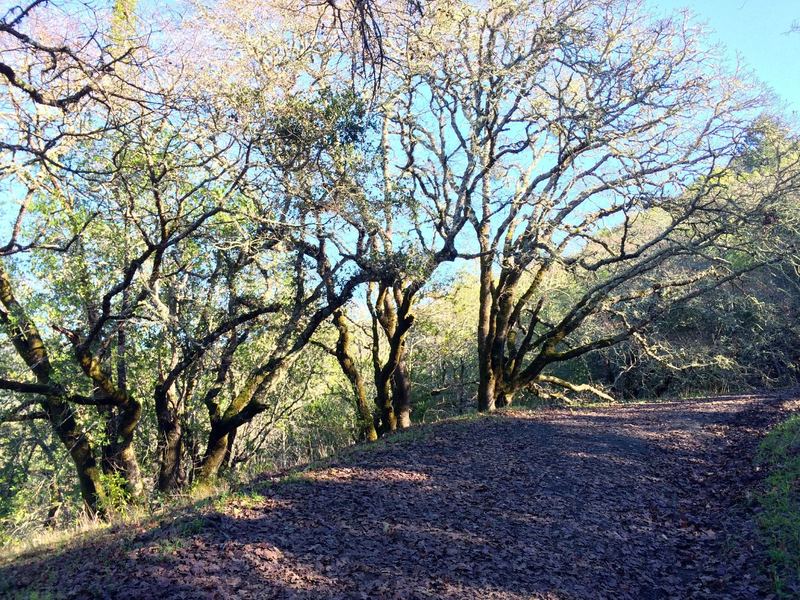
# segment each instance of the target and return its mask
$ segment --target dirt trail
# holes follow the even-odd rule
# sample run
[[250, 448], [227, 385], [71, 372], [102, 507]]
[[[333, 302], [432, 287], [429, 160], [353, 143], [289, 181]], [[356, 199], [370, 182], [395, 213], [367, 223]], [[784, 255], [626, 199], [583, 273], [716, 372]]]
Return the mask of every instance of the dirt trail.
[[260, 487], [258, 500], [232, 502], [222, 512], [207, 511], [186, 516], [149, 532], [84, 543], [67, 557], [33, 556], [0, 569], [0, 590], [13, 594], [29, 587], [51, 590], [56, 597], [199, 598], [632, 598], [764, 598], [768, 585], [746, 495], [758, 475], [751, 464], [755, 445], [766, 426], [777, 419], [788, 404], [780, 397], [744, 397], [575, 411], [513, 412], [496, 417], [438, 424], [373, 449], [356, 452], [281, 485]]

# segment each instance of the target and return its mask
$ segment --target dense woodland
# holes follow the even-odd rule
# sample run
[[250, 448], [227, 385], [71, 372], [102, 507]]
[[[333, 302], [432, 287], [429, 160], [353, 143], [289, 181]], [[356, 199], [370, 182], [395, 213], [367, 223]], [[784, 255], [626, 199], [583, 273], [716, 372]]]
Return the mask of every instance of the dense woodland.
[[2, 89], [0, 261], [0, 540], [70, 522], [82, 513], [103, 517], [186, 493], [194, 487], [312, 460], [351, 443], [372, 441], [418, 422], [520, 404], [621, 401], [792, 386], [800, 368], [800, 278], [797, 129], [768, 90], [709, 43], [701, 26], [685, 13], [657, 19], [637, 0], [453, 0], [424, 2], [192, 0], [155, 8], [132, 0], [89, 4], [36, 0], [6, 10], [0, 21], [0, 85]]

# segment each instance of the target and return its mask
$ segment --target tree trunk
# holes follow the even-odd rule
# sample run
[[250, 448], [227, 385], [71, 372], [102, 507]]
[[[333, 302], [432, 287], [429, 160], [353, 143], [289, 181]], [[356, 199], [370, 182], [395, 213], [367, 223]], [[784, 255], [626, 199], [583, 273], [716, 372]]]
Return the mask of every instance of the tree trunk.
[[411, 409], [410, 386], [410, 380], [405, 362], [401, 359], [398, 363], [393, 375], [392, 385], [393, 395], [393, 406], [398, 429], [408, 429], [411, 425], [410, 415]]
[[183, 438], [177, 399], [167, 390], [163, 390], [161, 381], [156, 389], [154, 396], [158, 430], [158, 442], [159, 472], [157, 484], [157, 489], [162, 492], [173, 492], [182, 486], [185, 480], [181, 462], [183, 442]]
[[105, 491], [102, 482], [101, 471], [97, 463], [94, 452], [85, 434], [78, 426], [73, 409], [69, 404], [58, 398], [49, 397], [41, 403], [57, 435], [68, 451], [75, 465], [82, 497], [86, 508], [90, 515], [103, 514], [104, 510]]
[[92, 354], [89, 348], [79, 341], [76, 335], [72, 334], [69, 339], [75, 347], [76, 357], [85, 375], [91, 379], [98, 388], [97, 394], [107, 398], [114, 411], [109, 426], [109, 441], [104, 451], [104, 460], [107, 464], [109, 472], [118, 473], [124, 478], [124, 486], [131, 499], [137, 501], [142, 499], [144, 491], [140, 469], [133, 445], [134, 434], [140, 420], [142, 409], [141, 404], [131, 395], [114, 382], [102, 363]]
[[103, 469], [106, 474], [117, 474], [123, 477], [125, 491], [133, 501], [141, 501], [144, 495], [143, 483], [138, 461], [133, 445], [134, 433], [141, 416], [141, 404], [131, 397], [125, 406], [112, 408], [108, 430], [109, 442], [103, 447]]
[[494, 374], [489, 365], [488, 360], [484, 360], [482, 355], [479, 355], [479, 376], [478, 399], [478, 410], [481, 412], [493, 412], [496, 410], [495, 394], [495, 383]]
[[374, 418], [367, 399], [365, 389], [362, 382], [359, 390], [356, 391], [356, 400], [359, 417], [360, 435], [367, 441], [377, 441], [378, 435], [374, 423]]
[[208, 484], [213, 482], [217, 478], [228, 448], [228, 434], [222, 432], [216, 424], [213, 423], [206, 450], [195, 475], [194, 479], [201, 483]]
[[376, 403], [380, 412], [380, 424], [377, 432], [382, 435], [395, 431], [397, 428], [397, 422], [393, 408], [389, 382], [379, 387], [378, 393], [376, 399]]
[[339, 310], [334, 313], [334, 322], [339, 334], [336, 347], [336, 356], [342, 370], [351, 384], [355, 398], [358, 415], [360, 434], [361, 438], [370, 441], [377, 441], [377, 434], [371, 409], [367, 400], [365, 387], [361, 373], [356, 365], [352, 349], [352, 341], [344, 312]]
[[[373, 349], [373, 359], [375, 366], [376, 401], [381, 415], [380, 434], [396, 430], [399, 424], [402, 429], [410, 426], [410, 383], [404, 363], [406, 337], [415, 320], [411, 310], [415, 293], [419, 288], [414, 284], [410, 284], [404, 289], [385, 287], [381, 288], [373, 315], [373, 345], [377, 344], [377, 322], [381, 325], [388, 341], [388, 356], [384, 364], [380, 366], [377, 354]], [[397, 376], [398, 370], [403, 371]]]
[[492, 352], [494, 336], [493, 326], [492, 259], [489, 249], [489, 235], [488, 224], [483, 224], [478, 235], [481, 243], [479, 302], [479, 310], [477, 338], [477, 342], [479, 373], [479, 381], [477, 401], [479, 412], [492, 412], [496, 409], [495, 400], [496, 377], [492, 365]]

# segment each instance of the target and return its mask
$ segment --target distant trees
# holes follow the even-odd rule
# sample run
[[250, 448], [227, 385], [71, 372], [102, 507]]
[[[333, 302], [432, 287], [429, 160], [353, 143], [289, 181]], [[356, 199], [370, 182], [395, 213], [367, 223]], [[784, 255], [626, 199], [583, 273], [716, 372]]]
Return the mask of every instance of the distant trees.
[[[796, 199], [800, 182], [800, 168], [797, 140], [779, 119], [763, 117], [756, 122], [727, 168], [728, 186], [736, 195], [742, 211], [752, 209], [754, 199], [761, 204], [750, 227], [742, 227], [717, 242], [728, 262], [742, 270], [760, 262], [763, 266], [685, 304], [667, 306], [654, 320], [645, 335], [638, 335], [618, 348], [600, 353], [589, 361], [596, 376], [605, 380], [617, 396], [673, 394], [701, 389], [733, 391], [751, 386], [759, 387], [792, 385], [796, 380], [800, 354], [800, 332], [797, 328], [798, 286], [797, 258], [800, 254]], [[695, 258], [677, 263], [684, 272], [699, 272], [706, 268], [706, 262]]]
[[[333, 438], [372, 439], [411, 424], [416, 401], [423, 411], [493, 410], [519, 396], [556, 388], [609, 396], [593, 360], [603, 358], [612, 371], [611, 348], [655, 350], [659, 331], [678, 307], [765, 264], [796, 256], [796, 215], [784, 207], [798, 184], [793, 134], [755, 121], [767, 102], [752, 85], [724, 74], [697, 29], [682, 19], [653, 20], [627, 0], [496, 0], [487, 4], [436, 1], [425, 3], [307, 2], [301, 10], [273, 2], [198, 3], [148, 36], [132, 2], [118, 2], [112, 11], [72, 13], [71, 5], [37, 1], [8, 11], [1, 22], [4, 137], [0, 167], [5, 196], [0, 254], [0, 322], [8, 351], [0, 361], [0, 425], [44, 464], [71, 455], [84, 502], [92, 513], [214, 479], [294, 436], [299, 428], [340, 428]], [[13, 465], [0, 472], [0, 486], [31, 475]], [[38, 421], [48, 422], [54, 439], [42, 439]], [[7, 464], [15, 450], [0, 444], [0, 457]], [[766, 231], [783, 245], [766, 245]]]

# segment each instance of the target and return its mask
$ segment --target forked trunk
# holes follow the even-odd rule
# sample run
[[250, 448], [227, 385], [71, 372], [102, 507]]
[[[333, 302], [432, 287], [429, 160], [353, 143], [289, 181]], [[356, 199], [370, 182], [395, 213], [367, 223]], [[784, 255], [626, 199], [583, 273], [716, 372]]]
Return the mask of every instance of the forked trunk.
[[112, 407], [110, 413], [106, 413], [107, 423], [107, 443], [103, 449], [104, 470], [108, 473], [118, 474], [122, 476], [125, 491], [133, 501], [141, 501], [144, 492], [141, 474], [133, 443], [134, 434], [141, 417], [142, 408], [140, 403], [124, 389], [113, 382], [111, 377], [100, 362], [85, 345], [80, 343], [76, 335], [70, 335], [70, 340], [75, 347], [76, 357], [85, 374], [97, 385], [96, 397], [102, 397], [104, 404]]

